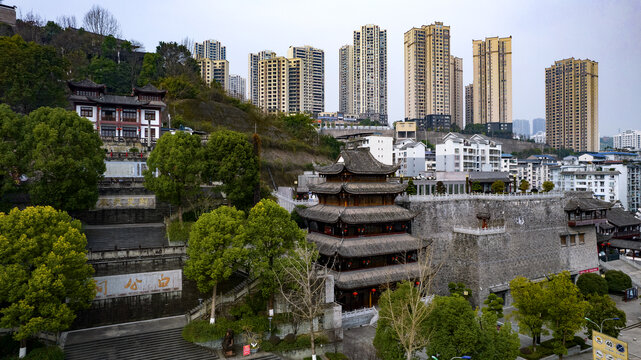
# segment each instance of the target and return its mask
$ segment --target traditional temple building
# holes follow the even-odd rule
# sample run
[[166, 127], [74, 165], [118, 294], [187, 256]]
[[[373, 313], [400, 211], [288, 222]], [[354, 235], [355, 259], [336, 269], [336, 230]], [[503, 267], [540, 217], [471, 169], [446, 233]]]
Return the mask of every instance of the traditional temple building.
[[[106, 94], [106, 86], [102, 84], [97, 84], [89, 80], [85, 80], [77, 82], [69, 81], [68, 85], [71, 91], [69, 100], [74, 110], [81, 116], [90, 120], [103, 139], [112, 140], [138, 140], [149, 145], [159, 139], [161, 127], [161, 112], [166, 106], [163, 99], [166, 94], [166, 90], [160, 90], [149, 84], [143, 87], [134, 87], [131, 96], [112, 95]], [[147, 135], [151, 133], [151, 138]]]
[[309, 233], [306, 238], [317, 245], [321, 262], [330, 266], [335, 282], [335, 298], [343, 307], [343, 311], [372, 306], [376, 304], [382, 290], [390, 284], [405, 280], [413, 280], [418, 271], [417, 250], [425, 245], [410, 234], [411, 221], [414, 216], [412, 212], [395, 204], [395, 198], [404, 191], [407, 185], [388, 182], [387, 178], [397, 170], [398, 166], [386, 165], [376, 160], [367, 149], [343, 150], [336, 164], [315, 168], [326, 181], [316, 184], [309, 184], [309, 190], [318, 196], [319, 204], [311, 207], [298, 210], [299, 214], [306, 219]]

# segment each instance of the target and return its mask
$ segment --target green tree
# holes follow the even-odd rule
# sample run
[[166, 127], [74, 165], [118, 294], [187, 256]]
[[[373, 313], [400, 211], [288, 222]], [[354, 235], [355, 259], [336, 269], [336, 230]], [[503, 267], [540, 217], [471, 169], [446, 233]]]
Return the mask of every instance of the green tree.
[[554, 276], [546, 284], [547, 289], [548, 305], [546, 320], [547, 327], [553, 332], [555, 343], [554, 351], [560, 358], [567, 353], [566, 342], [573, 339], [575, 333], [585, 325], [584, 317], [588, 309], [588, 303], [584, 300], [578, 288], [572, 281], [569, 273], [566, 271]]
[[545, 192], [549, 192], [554, 189], [554, 183], [550, 181], [544, 181], [542, 185], [544, 193]]
[[608, 284], [608, 291], [612, 293], [621, 293], [632, 286], [631, 279], [628, 275], [621, 271], [615, 270], [609, 270], [605, 272], [605, 279]]
[[503, 308], [504, 302], [503, 298], [499, 297], [494, 293], [490, 293], [488, 297], [483, 303], [488, 306], [482, 308], [483, 313], [491, 312], [495, 314], [497, 318], [503, 318]]
[[244, 134], [228, 130], [220, 130], [210, 134], [205, 150], [205, 157], [207, 165], [206, 173], [213, 181], [223, 181], [222, 190], [226, 195], [231, 204], [242, 210], [249, 210], [254, 204], [253, 199], [255, 184], [260, 181], [259, 176], [259, 165], [257, 156], [254, 154], [253, 147]]
[[417, 194], [417, 190], [416, 186], [415, 186], [412, 178], [410, 178], [408, 182], [408, 185], [406, 189], [406, 193], [409, 195], [415, 195]]
[[23, 120], [21, 116], [13, 112], [7, 104], [0, 104], [0, 198], [6, 193], [13, 190], [19, 182], [19, 177], [21, 173], [20, 169], [21, 165], [20, 160], [21, 157], [17, 150], [18, 146], [22, 141], [23, 133]]
[[487, 312], [483, 311], [483, 314], [478, 319], [480, 331], [476, 352], [473, 358], [487, 360], [514, 360], [519, 356], [520, 340], [518, 334], [512, 331], [511, 324], [509, 321], [504, 324], [497, 330], [497, 315], [492, 311]]
[[[616, 304], [609, 295], [589, 294], [586, 298], [589, 304], [585, 317], [591, 319], [586, 324], [586, 335], [591, 339], [593, 330], [600, 331], [600, 330], [594, 323], [599, 324], [603, 324], [602, 332], [608, 335], [617, 338], [620, 332], [626, 325], [626, 313], [623, 311], [617, 308]], [[603, 320], [618, 318], [618, 320]]]
[[158, 141], [156, 146], [147, 159], [147, 169], [144, 173], [145, 180], [144, 185], [147, 189], [155, 193], [160, 200], [170, 202], [178, 207], [178, 218], [182, 225], [183, 204], [190, 198], [196, 197], [200, 192], [200, 186], [203, 181], [201, 175], [203, 170], [201, 138], [197, 135], [191, 135], [185, 132], [178, 132], [174, 134], [164, 134]]
[[549, 299], [541, 282], [535, 283], [523, 277], [517, 277], [510, 282], [510, 291], [514, 301], [513, 305], [517, 310], [512, 313], [518, 321], [519, 329], [520, 333], [532, 337], [532, 344], [533, 350], [536, 350], [536, 339], [548, 332], [542, 328], [547, 315]]
[[476, 319], [474, 311], [469, 302], [460, 296], [438, 297], [433, 298], [433, 307], [427, 318], [425, 326], [429, 329], [430, 339], [426, 349], [428, 356], [433, 355], [440, 354], [440, 358], [447, 359], [458, 356], [465, 355], [471, 355], [476, 351], [480, 332], [479, 324]]
[[451, 296], [460, 296], [466, 299], [467, 299], [471, 298], [472, 294], [472, 290], [465, 285], [464, 283], [460, 282], [451, 282], [449, 283], [448, 284], [448, 288]]
[[174, 76], [166, 77], [161, 79], [159, 84], [160, 88], [167, 90], [168, 96], [173, 99], [195, 99], [198, 95], [198, 84], [192, 81], [184, 75]]
[[583, 295], [587, 296], [591, 294], [604, 295], [608, 293], [608, 284], [606, 280], [596, 273], [584, 273], [579, 276], [576, 284]]
[[145, 53], [143, 60], [142, 66], [138, 80], [138, 85], [141, 86], [157, 81], [159, 78], [160, 56], [154, 53]]
[[530, 184], [527, 180], [523, 179], [520, 181], [519, 188], [523, 194], [524, 193], [530, 188]]
[[41, 108], [32, 112], [26, 117], [23, 143], [20, 148], [26, 164], [27, 174], [32, 180], [29, 191], [32, 203], [38, 205], [50, 205], [61, 210], [82, 210], [92, 208], [96, 204], [98, 197], [98, 182], [105, 172], [104, 155], [100, 138], [90, 121], [81, 117], [74, 112], [58, 108]]
[[245, 229], [251, 245], [250, 255], [248, 258], [251, 271], [255, 277], [261, 280], [263, 294], [269, 297], [269, 308], [273, 309], [273, 295], [277, 288], [277, 283], [275, 277], [275, 260], [283, 255], [289, 250], [293, 249], [295, 244], [305, 239], [305, 232], [298, 227], [296, 223], [292, 221], [289, 213], [275, 202], [269, 199], [263, 199], [251, 209]]
[[286, 115], [282, 115], [281, 120], [283, 123], [285, 128], [290, 135], [299, 140], [304, 141], [310, 141], [316, 138], [317, 134], [315, 129], [313, 125], [313, 119], [309, 116], [305, 114], [299, 113], [300, 114]]
[[27, 43], [20, 36], [16, 35], [12, 37], [0, 37], [0, 101], [9, 104], [15, 111], [19, 111], [25, 114], [30, 112], [41, 106], [62, 106], [66, 105], [64, 80], [68, 69], [68, 62], [57, 54], [53, 47], [40, 45], [32, 42]]
[[93, 268], [87, 264], [86, 253], [86, 236], [82, 233], [80, 222], [71, 218], [67, 213], [48, 207], [29, 207], [21, 211], [15, 208], [7, 214], [0, 212], [0, 327], [12, 329], [14, 339], [21, 342], [21, 353], [26, 351], [26, 339], [41, 331], [56, 332], [69, 328], [75, 318], [75, 312], [88, 307], [95, 295], [95, 286], [92, 280]]
[[184, 271], [187, 278], [196, 281], [198, 288], [201, 292], [207, 292], [213, 290], [210, 323], [215, 323], [215, 314], [217, 286], [220, 282], [230, 277], [235, 270], [242, 264], [247, 254], [245, 232], [244, 228], [245, 220], [244, 213], [232, 207], [223, 206], [202, 215], [192, 227], [187, 250], [188, 259], [185, 265]]
[[94, 82], [107, 85], [107, 92], [119, 94], [130, 94], [132, 90], [132, 82], [130, 78], [130, 73], [129, 64], [125, 62], [118, 64], [114, 60], [103, 57], [94, 57], [91, 61], [87, 69], [88, 71], [88, 75]]
[[407, 281], [402, 283], [394, 290], [388, 289], [384, 291], [379, 300], [379, 318], [373, 343], [379, 357], [386, 360], [391, 359], [412, 359], [415, 353], [427, 345], [429, 341], [429, 333], [425, 323], [431, 308], [421, 301], [421, 286], [416, 286], [411, 282]]
[[474, 181], [471, 188], [472, 192], [474, 192], [478, 193], [483, 192], [483, 188], [480, 182], [476, 181]]
[[436, 193], [441, 195], [446, 193], [446, 188], [443, 182], [441, 181], [437, 181], [436, 186], [436, 190], [435, 188]]
[[491, 192], [497, 194], [499, 194], [505, 192], [505, 184], [503, 181], [500, 180], [494, 181], [491, 186]]

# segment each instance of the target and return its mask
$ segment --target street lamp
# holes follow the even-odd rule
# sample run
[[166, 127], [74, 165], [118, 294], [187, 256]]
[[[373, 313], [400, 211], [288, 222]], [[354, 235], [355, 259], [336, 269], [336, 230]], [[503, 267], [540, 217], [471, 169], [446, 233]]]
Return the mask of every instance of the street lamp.
[[595, 322], [592, 320], [586, 317], [583, 318], [588, 321], [589, 321], [599, 327], [599, 332], [603, 332], [602, 330], [603, 324], [605, 321], [612, 320], [619, 320], [621, 319], [617, 317], [613, 318], [607, 318], [603, 320], [602, 320], [600, 325]]

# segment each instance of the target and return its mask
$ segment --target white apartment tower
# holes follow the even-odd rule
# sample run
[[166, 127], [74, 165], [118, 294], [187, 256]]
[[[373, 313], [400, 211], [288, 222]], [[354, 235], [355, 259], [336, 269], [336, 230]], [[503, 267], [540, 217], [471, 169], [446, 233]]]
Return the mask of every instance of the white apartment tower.
[[442, 22], [436, 22], [433, 24], [411, 29], [404, 34], [404, 67], [405, 89], [405, 117], [409, 119], [419, 119], [431, 114], [451, 114], [451, 104], [450, 37], [450, 26], [444, 26]]
[[615, 149], [628, 149], [633, 151], [637, 151], [641, 150], [641, 130], [627, 130], [623, 132], [613, 136], [613, 145]]
[[211, 39], [210, 40], [206, 40], [202, 43], [194, 43], [194, 48], [193, 57], [198, 60], [199, 59], [205, 58], [213, 60], [226, 60], [226, 47], [222, 45], [219, 41]]
[[276, 58], [276, 53], [270, 50], [264, 50], [255, 54], [251, 52], [248, 57], [248, 71], [249, 93], [248, 97], [252, 104], [257, 105], [259, 104], [259, 61], [269, 59]]
[[[376, 119], [384, 123], [387, 123], [387, 35], [386, 30], [382, 30], [376, 25], [368, 24], [353, 32], [353, 46], [348, 45], [343, 47], [340, 52], [341, 62], [340, 75], [341, 91], [339, 95], [339, 104], [344, 105], [346, 114], [350, 112], [360, 115], [358, 117]], [[345, 92], [342, 91], [342, 83], [346, 84]], [[346, 58], [343, 64], [343, 54]], [[348, 82], [351, 77], [351, 84]]]
[[246, 81], [242, 76], [233, 74], [229, 76], [229, 95], [238, 99], [238, 100], [245, 101], [246, 93], [245, 94], [246, 88]]
[[301, 92], [301, 96], [302, 106], [300, 111], [312, 114], [317, 114], [324, 111], [324, 51], [307, 45], [300, 47], [291, 46], [288, 50], [287, 58], [292, 59], [301, 59], [301, 81], [302, 85]]

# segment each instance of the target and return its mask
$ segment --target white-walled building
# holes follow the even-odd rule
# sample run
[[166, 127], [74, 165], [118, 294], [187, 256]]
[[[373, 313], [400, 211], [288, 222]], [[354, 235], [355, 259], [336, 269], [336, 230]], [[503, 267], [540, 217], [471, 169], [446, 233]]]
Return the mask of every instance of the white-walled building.
[[457, 133], [449, 133], [443, 138], [445, 143], [436, 145], [436, 171], [455, 171], [501, 171], [501, 159], [502, 145], [483, 135], [475, 134], [468, 139]]
[[592, 191], [595, 198], [605, 201], [620, 201], [624, 208], [628, 210], [628, 195], [627, 180], [628, 170], [626, 165], [622, 164], [606, 164], [602, 165], [588, 164], [580, 165], [567, 165], [553, 168], [551, 172], [551, 178], [556, 190], [565, 191]]
[[641, 130], [627, 130], [623, 132], [613, 136], [613, 147], [616, 149], [628, 149], [634, 151], [641, 151]]
[[89, 80], [85, 80], [78, 82], [69, 81], [68, 85], [71, 91], [69, 100], [74, 110], [81, 116], [91, 121], [101, 137], [117, 140], [137, 139], [144, 143], [150, 144], [160, 137], [161, 122], [161, 114], [166, 105], [163, 101], [166, 91], [160, 90], [149, 84], [143, 87], [133, 87], [133, 96], [110, 95], [106, 93], [106, 86], [102, 84], [97, 84]]
[[241, 76], [232, 74], [233, 75], [229, 75], [229, 95], [238, 99], [238, 100], [245, 101], [246, 95], [246, 83], [245, 79]]
[[393, 158], [394, 164], [399, 165], [397, 173], [398, 176], [409, 177], [418, 177], [420, 172], [424, 172], [426, 168], [425, 152], [426, 146], [421, 142], [417, 142], [410, 139], [406, 139], [395, 144], [394, 147]]
[[545, 144], [546, 142], [546, 132], [544, 131], [539, 131], [530, 137], [536, 143], [541, 144]]
[[393, 154], [394, 150], [393, 137], [371, 135], [373, 136], [365, 136], [363, 142], [359, 147], [364, 148], [369, 148], [370, 152], [374, 157], [377, 160], [384, 164], [389, 165], [393, 165], [394, 163]]
[[514, 157], [510, 154], [502, 154], [501, 157], [501, 171], [509, 174], [513, 178], [517, 176], [518, 172], [518, 159]]
[[555, 158], [545, 155], [534, 155], [524, 160], [518, 160], [516, 180], [517, 180], [517, 187], [521, 180], [526, 180], [530, 185], [530, 189], [537, 189], [538, 191], [542, 190], [542, 183], [551, 179], [550, 173], [551, 169], [557, 167], [558, 165]]

